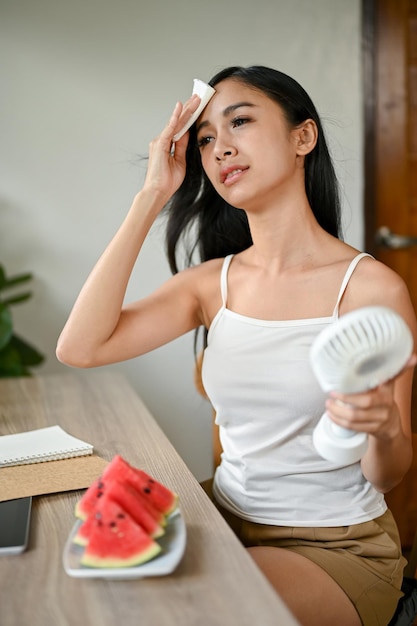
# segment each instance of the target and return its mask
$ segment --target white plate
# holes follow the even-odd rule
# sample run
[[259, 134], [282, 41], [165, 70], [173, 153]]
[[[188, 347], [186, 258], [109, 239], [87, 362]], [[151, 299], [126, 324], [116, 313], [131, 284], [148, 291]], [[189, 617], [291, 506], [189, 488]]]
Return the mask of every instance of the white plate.
[[178, 509], [168, 517], [165, 534], [157, 540], [162, 549], [161, 553], [153, 559], [137, 566], [122, 568], [92, 568], [81, 565], [80, 560], [84, 551], [83, 547], [73, 543], [73, 539], [82, 521], [77, 519], [64, 547], [63, 560], [64, 569], [69, 576], [80, 578], [98, 578], [118, 580], [124, 580], [166, 575], [172, 572], [178, 565], [184, 553], [186, 542], [186, 526], [181, 513]]

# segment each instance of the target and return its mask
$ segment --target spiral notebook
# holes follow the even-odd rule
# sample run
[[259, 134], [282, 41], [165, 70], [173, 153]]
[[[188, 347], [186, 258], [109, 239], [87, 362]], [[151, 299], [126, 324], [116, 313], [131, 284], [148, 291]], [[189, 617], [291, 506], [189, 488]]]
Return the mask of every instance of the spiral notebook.
[[0, 436], [0, 468], [10, 466], [36, 463], [88, 455], [92, 454], [93, 450], [93, 446], [69, 434], [58, 425], [10, 435]]

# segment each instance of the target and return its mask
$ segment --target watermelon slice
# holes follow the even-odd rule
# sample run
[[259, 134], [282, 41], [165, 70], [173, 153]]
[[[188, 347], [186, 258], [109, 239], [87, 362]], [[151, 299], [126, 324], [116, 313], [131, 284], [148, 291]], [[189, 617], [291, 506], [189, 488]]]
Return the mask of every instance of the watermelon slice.
[[115, 456], [101, 476], [93, 482], [76, 505], [75, 514], [84, 521], [78, 528], [73, 541], [84, 547], [84, 553], [80, 560], [81, 564], [91, 567], [128, 567], [146, 562], [161, 552], [161, 547], [154, 539], [164, 534], [167, 521], [166, 517], [176, 508], [178, 499], [177, 495], [145, 472], [132, 466], [120, 456]]
[[82, 519], [86, 520], [100, 508], [100, 504], [103, 499], [107, 497], [116, 502], [133, 518], [135, 522], [142, 526], [145, 531], [155, 538], [163, 536], [166, 523], [165, 515], [153, 508], [131, 485], [115, 480], [107, 480], [100, 477], [90, 486], [76, 506], [76, 516]]
[[89, 515], [95, 511], [98, 501], [103, 497], [105, 489], [105, 483], [100, 477], [95, 480], [85, 492], [80, 500], [75, 504], [75, 515], [79, 518], [85, 520]]
[[101, 514], [96, 509], [96, 512], [92, 514], [86, 519], [82, 523], [79, 527], [73, 539], [74, 543], [81, 546], [86, 546], [88, 543], [88, 541], [94, 527], [99, 524], [99, 520], [101, 519]]
[[129, 567], [142, 564], [157, 556], [161, 550], [160, 545], [132, 519], [132, 517], [115, 502], [108, 497], [104, 497], [96, 514], [87, 520], [90, 525], [88, 541], [80, 561], [85, 566], [99, 568], [112, 568]]
[[129, 484], [133, 487], [156, 509], [166, 516], [170, 514], [177, 506], [178, 497], [175, 493], [143, 471], [132, 466], [119, 455], [116, 455], [105, 469], [102, 476], [104, 480], [116, 479]]

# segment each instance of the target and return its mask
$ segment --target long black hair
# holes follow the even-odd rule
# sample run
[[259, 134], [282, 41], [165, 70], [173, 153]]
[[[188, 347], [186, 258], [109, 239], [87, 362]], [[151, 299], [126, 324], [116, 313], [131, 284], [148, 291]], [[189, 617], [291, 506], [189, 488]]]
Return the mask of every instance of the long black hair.
[[[200, 261], [223, 257], [229, 254], [240, 252], [253, 244], [245, 211], [231, 206], [218, 195], [202, 168], [195, 125], [191, 126], [186, 156], [186, 174], [183, 182], [166, 207], [168, 214], [166, 237], [166, 250], [171, 272], [178, 272], [178, 244], [182, 240], [186, 254], [185, 265], [191, 265], [196, 251]], [[290, 126], [294, 128], [307, 119], [313, 119], [317, 125], [318, 135], [316, 146], [305, 158], [305, 181], [307, 197], [317, 222], [328, 232], [336, 237], [341, 237], [341, 210], [338, 184], [319, 115], [310, 97], [297, 81], [282, 72], [262, 66], [242, 67], [235, 66], [224, 69], [215, 75], [209, 82], [212, 87], [226, 79], [237, 80], [262, 92], [280, 105]]]

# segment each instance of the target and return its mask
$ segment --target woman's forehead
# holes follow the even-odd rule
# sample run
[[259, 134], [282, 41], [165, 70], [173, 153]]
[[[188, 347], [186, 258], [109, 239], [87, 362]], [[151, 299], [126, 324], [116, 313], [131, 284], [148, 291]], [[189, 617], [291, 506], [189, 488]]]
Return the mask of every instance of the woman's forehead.
[[197, 127], [202, 123], [210, 120], [215, 117], [222, 116], [227, 116], [238, 103], [241, 106], [245, 105], [252, 106], [258, 106], [263, 102], [267, 101], [271, 102], [270, 98], [261, 91], [236, 79], [226, 79], [217, 84], [215, 87], [216, 92], [211, 99], [197, 121]]

